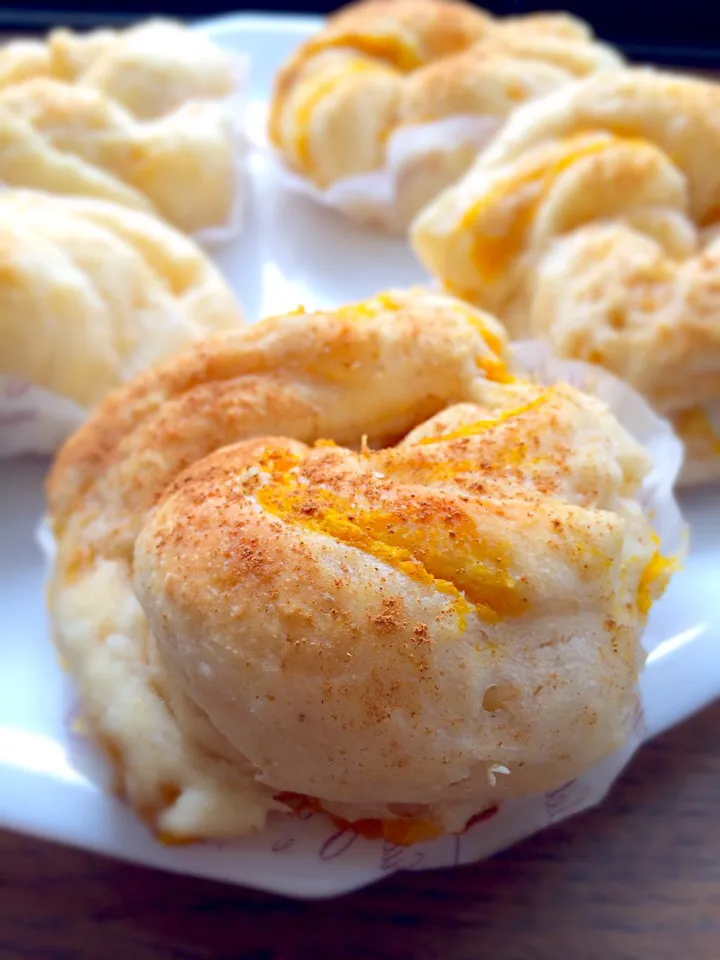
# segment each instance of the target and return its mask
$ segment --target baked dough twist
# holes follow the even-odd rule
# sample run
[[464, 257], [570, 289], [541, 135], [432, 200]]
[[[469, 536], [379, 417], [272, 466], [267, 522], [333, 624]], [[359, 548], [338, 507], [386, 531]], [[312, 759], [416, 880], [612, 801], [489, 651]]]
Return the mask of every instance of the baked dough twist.
[[[323, 189], [340, 180], [379, 169], [386, 164], [388, 140], [394, 131], [451, 117], [486, 118], [489, 137], [521, 102], [543, 95], [587, 73], [619, 67], [620, 58], [614, 51], [594, 41], [588, 25], [567, 15], [544, 14], [498, 20], [475, 7], [450, 0], [368, 0], [348, 6], [330, 18], [322, 31], [304, 43], [278, 73], [271, 105], [269, 136], [289, 166]], [[478, 143], [459, 143], [456, 150], [434, 150], [407, 163], [398, 178], [398, 223], [407, 223], [422, 205], [465, 171], [477, 154]]]
[[136, 118], [146, 120], [158, 118], [191, 100], [224, 98], [232, 93], [237, 79], [231, 58], [201, 34], [173, 21], [153, 19], [124, 30], [98, 30], [82, 34], [66, 29], [52, 30], [45, 41], [17, 41], [6, 44], [0, 50], [0, 88], [36, 77], [45, 77], [94, 89], [120, 103]]
[[48, 482], [49, 515], [58, 544], [48, 600], [57, 644], [79, 685], [90, 729], [115, 761], [119, 785], [139, 813], [165, 838], [232, 836], [263, 826], [268, 812], [302, 801], [402, 843], [462, 828], [471, 815], [501, 799], [557, 787], [617, 747], [629, 729], [647, 611], [669, 575], [636, 497], [648, 459], [601, 402], [564, 385], [544, 389], [510, 375], [502, 330], [493, 318], [448, 297], [409, 292], [387, 294], [329, 313], [292, 313], [211, 340], [157, 367], [110, 397], [60, 453]]
[[10, 186], [34, 188], [60, 194], [97, 197], [161, 215], [174, 225], [189, 233], [226, 223], [236, 199], [235, 146], [230, 116], [218, 101], [192, 101], [155, 120], [137, 121], [120, 103], [95, 88], [39, 77], [0, 88], [0, 182]]
[[9, 190], [0, 192], [0, 371], [66, 398], [86, 409], [96, 405], [110, 390], [152, 364], [209, 333], [238, 326], [242, 318], [240, 307], [216, 268], [193, 242], [156, 218], [116, 205], [92, 199], [60, 197], [28, 191]]
[[720, 208], [720, 169], [714, 159], [720, 148], [720, 85], [642, 68], [588, 78], [520, 111], [462, 181], [439, 197], [417, 217], [410, 236], [421, 261], [452, 291], [502, 317], [513, 337], [546, 337], [559, 355], [600, 363], [629, 382], [672, 420], [688, 446], [684, 482], [695, 482], [720, 476]]

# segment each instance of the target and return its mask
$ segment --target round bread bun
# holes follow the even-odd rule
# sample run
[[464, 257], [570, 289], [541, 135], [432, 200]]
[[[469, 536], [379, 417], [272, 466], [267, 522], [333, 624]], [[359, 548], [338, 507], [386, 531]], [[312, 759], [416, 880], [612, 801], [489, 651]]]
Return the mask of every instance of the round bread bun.
[[236, 327], [243, 320], [240, 305], [218, 271], [195, 243], [155, 217], [104, 201], [77, 197], [60, 197], [34, 191], [8, 190], [0, 191], [0, 373], [63, 397], [86, 410], [96, 405], [114, 388], [166, 356], [213, 332]]
[[262, 827], [269, 811], [306, 803], [402, 844], [463, 828], [470, 816], [504, 799], [552, 789], [581, 773], [622, 744], [631, 724], [646, 614], [670, 575], [637, 497], [649, 460], [601, 401], [564, 384], [543, 388], [513, 375], [501, 326], [490, 316], [446, 296], [411, 291], [386, 293], [335, 311], [310, 314], [299, 311], [208, 340], [146, 373], [110, 397], [59, 453], [48, 482], [49, 517], [58, 546], [48, 598], [55, 638], [80, 691], [89, 728], [114, 762], [119, 787], [154, 830], [167, 839], [237, 835]]
[[632, 69], [590, 77], [519, 111], [466, 176], [427, 207], [412, 225], [411, 238], [418, 256], [448, 290], [500, 316], [514, 338], [547, 338], [557, 355], [601, 364], [631, 384], [673, 423], [687, 445], [688, 455], [682, 480], [688, 483], [720, 477], [720, 433], [714, 413], [720, 405], [720, 241], [720, 172], [713, 159], [720, 146], [720, 85], [646, 69]]
[[[588, 73], [618, 68], [622, 61], [617, 53], [594, 40], [588, 25], [565, 14], [541, 14], [498, 20], [474, 6], [452, 0], [366, 0], [346, 6], [328, 20], [322, 30], [299, 47], [278, 74], [272, 99], [269, 129], [270, 139], [288, 166], [323, 190], [342, 180], [382, 168], [386, 162], [388, 141], [394, 132], [448, 118], [471, 117], [487, 119], [489, 137], [519, 104], [546, 94]], [[457, 150], [433, 151], [408, 164], [398, 179], [400, 221], [408, 222], [421, 206], [468, 168], [477, 153], [477, 144], [458, 143]]]

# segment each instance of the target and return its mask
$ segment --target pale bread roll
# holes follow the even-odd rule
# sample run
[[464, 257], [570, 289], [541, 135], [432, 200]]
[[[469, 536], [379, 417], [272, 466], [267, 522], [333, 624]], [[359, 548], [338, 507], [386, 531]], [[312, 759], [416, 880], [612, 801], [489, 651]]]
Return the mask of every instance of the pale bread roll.
[[0, 48], [0, 88], [34, 77], [46, 77], [93, 88], [121, 104], [136, 118], [148, 120], [162, 116], [191, 100], [225, 98], [233, 92], [237, 78], [232, 58], [203, 35], [178, 22], [158, 18], [145, 21], [124, 30], [104, 29], [81, 33], [61, 28], [50, 32], [45, 41], [12, 41]]
[[236, 148], [231, 119], [219, 101], [191, 101], [157, 119], [145, 121], [135, 119], [120, 103], [95, 88], [39, 77], [0, 89], [0, 183], [62, 194], [97, 197], [158, 214], [188, 234], [226, 224], [237, 202]]
[[720, 171], [714, 159], [720, 149], [720, 85], [646, 69], [634, 69], [590, 77], [521, 110], [461, 181], [438, 197], [417, 217], [410, 235], [419, 258], [446, 287], [471, 302], [497, 312], [515, 338], [546, 337], [559, 355], [599, 363], [625, 379], [673, 422], [689, 448], [682, 480], [689, 483], [720, 477], [720, 430], [716, 416], [720, 401], [720, 266], [717, 226], [720, 215]]
[[104, 201], [74, 197], [59, 197], [33, 191], [0, 190], [0, 373], [31, 384], [71, 401], [86, 411], [101, 401], [111, 390], [164, 357], [216, 331], [235, 328], [243, 319], [239, 303], [210, 260], [193, 242], [155, 217]]
[[645, 617], [670, 575], [637, 498], [649, 460], [602, 403], [566, 385], [542, 388], [512, 376], [502, 330], [493, 318], [443, 295], [392, 292], [336, 311], [282, 316], [207, 341], [150, 371], [109, 398], [60, 453], [48, 482], [49, 512], [58, 547], [48, 596], [55, 638], [80, 690], [89, 727], [114, 761], [120, 788], [156, 832], [170, 838], [234, 836], [262, 826], [269, 811], [299, 802], [323, 808], [345, 821], [372, 820], [385, 838], [404, 843], [463, 828], [469, 817], [500, 800], [556, 787], [585, 770], [622, 743], [631, 723]]

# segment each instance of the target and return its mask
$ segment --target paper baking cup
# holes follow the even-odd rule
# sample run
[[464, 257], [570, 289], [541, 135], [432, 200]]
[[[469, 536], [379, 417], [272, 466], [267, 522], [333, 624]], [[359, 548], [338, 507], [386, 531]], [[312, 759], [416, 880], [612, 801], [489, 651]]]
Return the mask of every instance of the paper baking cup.
[[0, 459], [31, 454], [46, 455], [54, 452], [61, 444], [86, 418], [88, 412], [70, 401], [50, 392], [4, 374], [0, 374]]
[[[455, 116], [425, 124], [409, 125], [394, 131], [388, 139], [385, 166], [369, 173], [343, 178], [323, 191], [287, 167], [278, 153], [269, 147], [263, 124], [256, 117], [248, 131], [252, 147], [269, 154], [281, 182], [289, 189], [307, 196], [319, 204], [334, 209], [355, 220], [374, 226], [391, 233], [404, 233], [419, 209], [408, 209], [402, 197], [407, 184], [416, 177], [431, 174], [432, 169], [460, 150], [471, 148], [474, 156], [481, 152], [505, 122], [505, 118], [488, 116]], [[440, 182], [435, 194], [451, 184], [452, 180]]]

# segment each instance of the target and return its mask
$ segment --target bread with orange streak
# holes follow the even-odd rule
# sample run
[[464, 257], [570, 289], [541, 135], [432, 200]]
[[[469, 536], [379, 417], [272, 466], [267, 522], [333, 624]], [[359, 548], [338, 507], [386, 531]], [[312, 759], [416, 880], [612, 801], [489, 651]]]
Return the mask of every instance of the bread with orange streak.
[[591, 77], [520, 110], [466, 176], [427, 206], [414, 222], [410, 237], [421, 260], [448, 289], [499, 315], [515, 338], [545, 337], [560, 356], [599, 363], [626, 380], [674, 423], [689, 448], [683, 482], [692, 483], [720, 477], [720, 431], [716, 421], [720, 400], [720, 263], [717, 229], [720, 219], [720, 173], [713, 159], [720, 145], [720, 85], [642, 68]]
[[502, 328], [491, 316], [444, 295], [393, 291], [334, 311], [290, 314], [211, 339], [161, 364], [112, 395], [59, 453], [48, 481], [49, 519], [58, 544], [48, 598], [56, 642], [78, 685], [90, 730], [115, 763], [120, 787], [139, 814], [165, 839], [239, 835], [262, 827], [270, 811], [306, 805], [355, 824], [367, 834], [407, 842], [462, 828], [470, 817], [502, 800], [558, 787], [618, 747], [631, 725], [644, 619], [670, 574], [637, 496], [650, 461], [602, 402], [564, 384], [540, 388], [511, 365]]
[[[587, 25], [567, 15], [536, 15], [498, 20], [476, 7], [453, 0], [366, 0], [348, 6], [329, 18], [324, 28], [296, 51], [277, 75], [271, 106], [269, 136], [288, 166], [321, 189], [385, 167], [388, 160], [387, 150], [394, 133], [436, 121], [456, 117], [484, 118], [490, 135], [521, 102], [539, 97], [593, 71], [618, 68], [621, 60], [615, 52], [595, 41]], [[458, 142], [454, 149], [429, 149], [404, 162], [398, 175], [395, 227], [401, 229], [422, 205], [465, 171], [478, 151], [477, 143]]]

